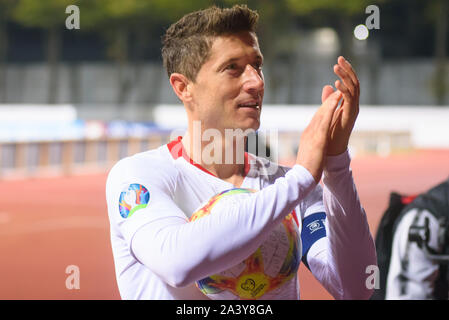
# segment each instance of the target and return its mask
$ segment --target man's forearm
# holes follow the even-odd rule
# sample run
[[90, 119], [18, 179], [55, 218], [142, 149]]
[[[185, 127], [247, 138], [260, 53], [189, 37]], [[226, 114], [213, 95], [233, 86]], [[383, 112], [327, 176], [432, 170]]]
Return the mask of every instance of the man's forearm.
[[333, 264], [341, 283], [342, 299], [366, 299], [370, 297], [373, 291], [366, 287], [366, 268], [370, 265], [377, 265], [377, 259], [374, 241], [370, 232], [365, 212], [361, 205], [349, 166], [351, 160], [347, 151], [337, 156], [329, 157], [325, 168], [323, 181], [324, 183], [323, 198], [329, 226], [329, 232], [328, 236], [330, 245], [329, 257]]

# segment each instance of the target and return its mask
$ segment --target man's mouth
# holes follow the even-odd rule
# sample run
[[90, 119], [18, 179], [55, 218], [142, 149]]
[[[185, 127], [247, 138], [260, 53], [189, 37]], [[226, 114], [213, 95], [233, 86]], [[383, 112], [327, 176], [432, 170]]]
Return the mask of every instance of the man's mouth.
[[240, 108], [253, 108], [259, 110], [260, 110], [260, 103], [257, 101], [247, 101], [249, 102], [239, 103], [238, 106]]

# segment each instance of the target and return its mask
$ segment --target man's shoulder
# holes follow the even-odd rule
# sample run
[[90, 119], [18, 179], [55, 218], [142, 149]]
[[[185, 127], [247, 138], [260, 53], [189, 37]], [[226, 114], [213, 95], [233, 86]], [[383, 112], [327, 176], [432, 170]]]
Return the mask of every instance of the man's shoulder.
[[109, 180], [110, 178], [119, 176], [126, 177], [144, 177], [148, 176], [153, 177], [165, 177], [176, 174], [176, 169], [172, 158], [171, 157], [165, 144], [157, 148], [139, 153], [120, 159], [111, 169], [108, 175]]

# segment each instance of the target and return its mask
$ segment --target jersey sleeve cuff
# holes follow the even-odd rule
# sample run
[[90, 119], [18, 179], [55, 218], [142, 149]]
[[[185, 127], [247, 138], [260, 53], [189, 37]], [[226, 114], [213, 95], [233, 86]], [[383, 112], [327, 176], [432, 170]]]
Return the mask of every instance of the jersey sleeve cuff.
[[324, 171], [328, 173], [337, 172], [343, 170], [348, 169], [350, 165], [351, 159], [348, 148], [346, 151], [338, 155], [332, 156], [327, 156], [326, 163], [326, 167], [325, 165]]

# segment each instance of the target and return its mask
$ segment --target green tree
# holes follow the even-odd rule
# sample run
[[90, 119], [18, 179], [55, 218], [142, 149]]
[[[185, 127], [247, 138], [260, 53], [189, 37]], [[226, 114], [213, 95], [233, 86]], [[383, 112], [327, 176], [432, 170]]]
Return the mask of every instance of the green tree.
[[343, 1], [339, 0], [316, 0], [312, 1], [300, 0], [285, 0], [289, 9], [300, 17], [310, 15], [312, 15], [323, 22], [336, 29], [339, 38], [340, 46], [340, 54], [351, 60], [353, 56], [352, 49], [352, 35], [354, 27], [359, 24], [365, 22], [360, 20], [361, 17], [365, 17], [365, 10], [370, 5], [376, 5], [381, 3], [386, 0], [347, 0]]
[[[148, 34], [154, 32], [159, 32], [160, 25], [166, 25], [191, 11], [200, 9], [213, 3], [207, 0], [181, 1], [149, 0], [80, 0], [80, 10], [82, 11], [83, 27], [97, 32], [105, 39], [107, 46], [107, 54], [115, 63], [117, 71], [118, 90], [115, 100], [119, 105], [129, 102], [130, 94], [132, 89], [141, 77], [143, 60], [143, 54], [148, 44]], [[129, 50], [132, 45], [135, 56], [130, 58]], [[153, 88], [153, 92], [159, 92], [158, 88]], [[130, 64], [133, 70], [130, 74]]]
[[8, 36], [7, 23], [10, 19], [11, 14], [17, 2], [16, 0], [0, 0], [0, 103], [5, 103], [7, 99], [6, 82], [6, 66], [8, 47]]
[[[381, 4], [387, 0], [347, 0], [343, 1], [337, 0], [316, 0], [312, 1], [300, 0], [285, 0], [289, 9], [296, 14], [299, 18], [306, 17], [311, 18], [316, 21], [319, 25], [333, 28], [336, 32], [339, 40], [339, 54], [348, 59], [357, 69], [358, 61], [353, 49], [353, 31], [356, 25], [364, 24], [367, 17], [366, 8], [371, 5], [376, 5], [380, 8], [381, 22], [383, 18], [381, 8]], [[369, 103], [376, 104], [378, 96], [378, 73], [380, 60], [379, 55], [379, 45], [376, 39], [370, 38], [371, 48], [369, 57], [365, 57], [369, 60], [369, 74], [371, 87], [368, 93]]]
[[65, 12], [67, 6], [77, 4], [78, 0], [17, 0], [18, 2], [14, 10], [13, 15], [14, 20], [24, 26], [41, 28], [46, 31], [46, 53], [49, 72], [48, 96], [47, 101], [51, 104], [57, 103], [58, 97], [59, 65], [61, 54], [61, 30], [64, 26], [67, 15]]
[[446, 96], [449, 89], [447, 74], [448, 74], [447, 57], [446, 47], [447, 49], [448, 28], [449, 6], [447, 0], [429, 0], [427, 3], [426, 13], [427, 17], [433, 22], [435, 30], [434, 65], [434, 74], [432, 80], [432, 89], [437, 105], [444, 105]]

